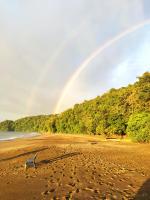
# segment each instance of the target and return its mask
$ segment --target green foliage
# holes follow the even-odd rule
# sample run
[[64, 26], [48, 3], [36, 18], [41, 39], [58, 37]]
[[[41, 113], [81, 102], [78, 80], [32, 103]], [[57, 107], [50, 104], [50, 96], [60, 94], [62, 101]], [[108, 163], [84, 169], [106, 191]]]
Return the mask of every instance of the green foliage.
[[[131, 120], [135, 113], [146, 113], [150, 112], [150, 72], [145, 72], [142, 77], [138, 77], [138, 80], [135, 84], [120, 88], [121, 89], [112, 89], [108, 92], [89, 101], [85, 101], [81, 104], [76, 104], [73, 109], [69, 109], [62, 113], [58, 115], [45, 115], [29, 117], [24, 118], [14, 121], [14, 130], [17, 131], [31, 132], [36, 131], [34, 132], [69, 133], [84, 134], [103, 135], [107, 137], [113, 134], [123, 135], [127, 133], [131, 133], [132, 126]], [[142, 140], [146, 142], [149, 132], [148, 127], [142, 126], [142, 124], [138, 132], [134, 132], [137, 137], [143, 138]], [[137, 141], [141, 141], [141, 139], [136, 138]], [[139, 126], [141, 122], [139, 119]]]
[[26, 117], [15, 121], [14, 124], [14, 129], [15, 131], [28, 132], [56, 132], [55, 121], [55, 116], [53, 115], [42, 115], [38, 116]]
[[129, 136], [130, 137], [131, 137], [133, 141], [140, 142], [149, 142], [150, 140], [150, 112], [142, 112], [140, 113], [134, 114], [130, 116], [128, 123], [127, 132]]
[[96, 128], [96, 134], [101, 135], [107, 135], [107, 126], [108, 128], [107, 121], [105, 120], [100, 120]]
[[126, 123], [123, 115], [119, 114], [116, 113], [116, 114], [110, 116], [108, 119], [109, 126], [108, 131], [109, 132], [113, 134], [123, 135], [125, 133], [126, 129]]
[[14, 131], [14, 122], [10, 120], [7, 120], [0, 123], [0, 131]]

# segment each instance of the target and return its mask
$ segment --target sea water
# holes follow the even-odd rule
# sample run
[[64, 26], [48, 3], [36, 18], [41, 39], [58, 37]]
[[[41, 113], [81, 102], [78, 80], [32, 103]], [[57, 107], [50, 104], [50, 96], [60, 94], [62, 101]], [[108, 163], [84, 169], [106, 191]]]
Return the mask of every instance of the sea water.
[[28, 138], [38, 136], [39, 134], [35, 132], [30, 133], [16, 132], [0, 132], [0, 141], [11, 140], [17, 139], [20, 138]]

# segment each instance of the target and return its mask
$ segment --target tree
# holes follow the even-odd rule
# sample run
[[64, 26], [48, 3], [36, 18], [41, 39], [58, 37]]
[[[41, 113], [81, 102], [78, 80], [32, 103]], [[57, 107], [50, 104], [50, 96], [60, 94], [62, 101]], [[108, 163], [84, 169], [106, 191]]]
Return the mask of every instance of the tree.
[[127, 133], [132, 140], [138, 142], [149, 142], [150, 140], [150, 113], [148, 112], [142, 112], [140, 113], [139, 113], [131, 115], [128, 122]]
[[14, 131], [14, 122], [10, 120], [6, 120], [0, 123], [0, 131]]
[[126, 123], [123, 115], [121, 114], [115, 113], [117, 114], [110, 115], [108, 119], [108, 124], [109, 124], [108, 128], [108, 132], [109, 132], [113, 134], [117, 134], [122, 136], [125, 135], [126, 129]]

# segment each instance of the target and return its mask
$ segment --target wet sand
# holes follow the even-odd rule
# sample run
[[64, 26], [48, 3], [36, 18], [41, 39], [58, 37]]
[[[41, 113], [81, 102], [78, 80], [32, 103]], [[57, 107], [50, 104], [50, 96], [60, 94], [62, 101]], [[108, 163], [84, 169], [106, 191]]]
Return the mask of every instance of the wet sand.
[[[150, 144], [136, 144], [124, 141], [102, 140], [98, 137], [86, 136], [56, 135], [46, 136], [47, 135], [26, 139], [19, 139], [14, 141], [0, 142], [0, 199], [5, 200], [26, 200], [73, 199], [85, 200], [96, 199], [115, 199], [119, 200], [124, 199], [150, 199]], [[35, 155], [37, 151], [36, 169], [32, 168], [25, 170], [24, 164], [27, 159]]]

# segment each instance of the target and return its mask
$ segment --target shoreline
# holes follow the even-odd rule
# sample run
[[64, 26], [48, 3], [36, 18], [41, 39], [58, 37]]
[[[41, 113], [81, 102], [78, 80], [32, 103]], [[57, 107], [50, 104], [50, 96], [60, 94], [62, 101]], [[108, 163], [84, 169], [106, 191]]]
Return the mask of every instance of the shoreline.
[[[65, 134], [59, 133], [55, 134], [47, 133], [38, 133], [38, 135], [28, 137], [24, 137], [16, 138], [9, 140], [4, 140], [0, 141], [0, 153], [9, 150], [9, 151], [14, 150], [22, 149], [32, 145], [33, 147], [42, 142], [40, 141], [43, 140], [47, 140], [46, 144], [49, 146], [50, 144], [51, 146], [53, 142], [55, 144], [53, 145], [58, 145], [58, 141], [52, 140], [52, 143], [50, 140], [51, 138], [55, 138], [59, 137], [60, 141], [60, 145], [62, 143], [70, 144], [70, 142], [73, 143], [71, 140], [76, 140], [76, 143], [78, 143], [77, 140], [79, 139], [81, 144], [86, 138], [86, 142], [103, 142], [112, 141], [107, 139], [100, 136], [87, 135], [81, 134]], [[113, 139], [114, 142], [126, 142], [119, 139]], [[63, 139], [61, 143], [61, 138]], [[70, 140], [71, 137], [72, 139]], [[34, 145], [33, 143], [34, 141]], [[69, 141], [68, 139], [69, 138]]]
[[[0, 132], [0, 134], [4, 134], [5, 137], [5, 134], [10, 134], [10, 136], [11, 137], [5, 138], [1, 138], [0, 140], [0, 144], [1, 142], [10, 141], [14, 141], [18, 139], [24, 139], [37, 137], [41, 135], [40, 133], [34, 132], [30, 132], [32, 133], [28, 132], [29, 133], [22, 132]], [[15, 134], [14, 136], [11, 136], [11, 135]], [[17, 133], [19, 135], [16, 135]]]
[[[37, 133], [37, 135], [24, 137], [14, 138], [12, 139], [0, 140], [0, 152], [4, 152], [4, 149], [8, 150], [20, 149], [26, 147], [32, 143], [33, 147], [34, 146], [42, 140], [48, 140], [47, 142], [47, 146], [52, 145], [53, 141], [56, 146], [57, 140], [55, 141], [52, 140], [52, 144], [50, 141], [50, 138], [54, 138], [59, 137], [60, 139], [63, 138], [63, 142], [60, 142], [60, 144], [63, 143], [69, 144], [74, 142], [70, 141], [70, 138], [72, 138], [72, 140], [78, 140], [79, 138], [81, 144], [82, 142], [82, 141], [86, 140], [86, 143], [98, 142], [111, 143], [111, 142], [115, 144], [116, 143], [124, 144], [143, 145], [147, 145], [149, 144], [133, 143], [130, 139], [112, 138], [108, 139], [99, 135], [78, 134], [72, 134], [54, 133], [56, 134], [48, 133]], [[35, 142], [35, 143], [33, 146], [33, 142]], [[77, 141], [75, 142], [78, 143]], [[69, 137], [69, 141], [68, 139]]]

